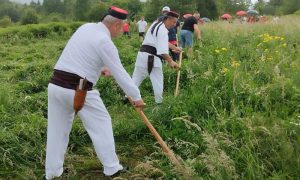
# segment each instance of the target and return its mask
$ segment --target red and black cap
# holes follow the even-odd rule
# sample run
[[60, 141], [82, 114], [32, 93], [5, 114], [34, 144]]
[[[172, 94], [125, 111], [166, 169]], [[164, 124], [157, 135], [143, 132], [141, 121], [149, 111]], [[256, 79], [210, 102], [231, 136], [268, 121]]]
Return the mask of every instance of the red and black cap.
[[114, 17], [119, 19], [124, 20], [127, 18], [128, 12], [126, 10], [119, 8], [115, 6], [111, 6], [108, 10], [108, 12], [103, 16], [101, 20], [102, 20], [108, 15], [110, 15]]
[[170, 11], [166, 13], [166, 16], [171, 16], [172, 17], [179, 18], [179, 14], [177, 12], [173, 11]]

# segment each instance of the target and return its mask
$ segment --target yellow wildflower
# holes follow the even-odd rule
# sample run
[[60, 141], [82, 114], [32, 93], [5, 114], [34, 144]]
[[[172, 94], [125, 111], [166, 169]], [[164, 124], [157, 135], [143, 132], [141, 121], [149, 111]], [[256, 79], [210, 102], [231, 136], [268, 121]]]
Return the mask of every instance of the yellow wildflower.
[[236, 68], [240, 66], [240, 63], [236, 62], [238, 61], [233, 60], [231, 63], [231, 67], [232, 67]]
[[275, 38], [275, 40], [281, 39], [281, 37], [277, 36], [273, 37]]
[[264, 39], [263, 42], [264, 43], [269, 42], [269, 40], [268, 39]]
[[227, 48], [221, 48], [221, 50], [226, 51], [227, 51]]
[[222, 74], [226, 74], [228, 71], [229, 70], [225, 67], [223, 67], [221, 71]]
[[220, 50], [216, 49], [215, 50], [216, 53], [220, 53]]

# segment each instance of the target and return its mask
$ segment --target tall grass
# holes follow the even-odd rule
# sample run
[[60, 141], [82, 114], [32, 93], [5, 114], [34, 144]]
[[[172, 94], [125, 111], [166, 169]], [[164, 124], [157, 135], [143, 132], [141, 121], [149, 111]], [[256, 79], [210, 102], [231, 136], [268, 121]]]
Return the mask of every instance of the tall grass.
[[[163, 138], [188, 168], [192, 169], [194, 179], [300, 179], [300, 57], [299, 53], [300, 35], [299, 16], [282, 18], [278, 23], [271, 23], [250, 25], [246, 24], [229, 24], [217, 22], [201, 26], [203, 40], [195, 44], [193, 59], [184, 58], [180, 86], [180, 95], [175, 99], [173, 95], [176, 79], [176, 72], [164, 66], [165, 87], [164, 102], [160, 107], [154, 104], [150, 81], [145, 81], [141, 88], [142, 95], [148, 105], [144, 110], [146, 114]], [[60, 24], [63, 33], [52, 33], [51, 25], [22, 27], [23, 30], [13, 29], [0, 30], [1, 41], [0, 48], [1, 59], [0, 64], [1, 73], [0, 104], [0, 178], [42, 178], [45, 155], [45, 144], [47, 109], [47, 84], [52, 72], [53, 67], [65, 44], [71, 34], [68, 25]], [[132, 169], [122, 177], [130, 179], [139, 178], [147, 178], [182, 179], [186, 178], [176, 172], [131, 106], [122, 104], [123, 93], [111, 78], [100, 80], [96, 85], [112, 116], [117, 145], [117, 150], [121, 160], [128, 164]], [[76, 118], [70, 137], [70, 142], [66, 162], [68, 172], [64, 176], [68, 178], [94, 178], [103, 176], [90, 140], [81, 123]], [[130, 40], [123, 36], [115, 40], [125, 67], [131, 74], [134, 68], [135, 58], [140, 44], [136, 34]], [[44, 32], [46, 26], [46, 36], [37, 36], [35, 32]]]

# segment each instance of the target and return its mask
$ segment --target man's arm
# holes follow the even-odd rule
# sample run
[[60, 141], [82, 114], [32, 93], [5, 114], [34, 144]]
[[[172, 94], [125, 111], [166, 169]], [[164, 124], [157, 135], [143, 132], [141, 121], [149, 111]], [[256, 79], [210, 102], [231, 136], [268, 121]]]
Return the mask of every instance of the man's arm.
[[174, 45], [169, 42], [168, 45], [169, 48], [176, 53], [179, 53], [183, 50], [181, 48]]
[[168, 54], [164, 54], [160, 55], [162, 56], [164, 60], [166, 60], [171, 68], [175, 68], [175, 69], [179, 68], [179, 65], [174, 61], [173, 60]]
[[99, 56], [103, 62], [105, 66], [109, 69], [112, 75], [117, 82], [120, 87], [122, 88], [126, 95], [132, 97], [133, 101], [136, 101], [141, 100], [141, 95], [139, 90], [137, 86], [136, 86], [131, 78], [122, 65], [119, 56], [118, 51], [114, 44], [111, 42], [106, 42], [99, 45], [99, 51], [98, 49]]
[[201, 39], [201, 32], [198, 26], [198, 24], [194, 24], [194, 33], [198, 41], [199, 40]]

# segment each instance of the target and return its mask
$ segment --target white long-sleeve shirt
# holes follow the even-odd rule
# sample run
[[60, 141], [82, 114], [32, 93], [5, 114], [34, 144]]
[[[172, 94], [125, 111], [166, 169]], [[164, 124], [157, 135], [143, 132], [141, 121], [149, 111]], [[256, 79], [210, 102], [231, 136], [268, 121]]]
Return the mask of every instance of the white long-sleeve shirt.
[[111, 35], [108, 29], [103, 23], [99, 22], [100, 23], [88, 23], [81, 26], [72, 36], [68, 42], [56, 64], [54, 68], [58, 70], [62, 70], [68, 72], [76, 74], [84, 78], [84, 77], [95, 85], [101, 75], [101, 67], [107, 66], [110, 70], [113, 76], [119, 85], [124, 91], [127, 95], [131, 97], [134, 101], [142, 99], [138, 88], [133, 82], [131, 78], [122, 65], [119, 56], [118, 51], [116, 47], [113, 43], [111, 39]]
[[[143, 45], [148, 45], [156, 48], [157, 52], [157, 55], [169, 54], [168, 39], [168, 31], [164, 23], [160, 24], [159, 24], [154, 28], [153, 35], [151, 32], [152, 28], [157, 22], [156, 20], [150, 27], [146, 34], [145, 38], [142, 44]], [[139, 50], [136, 61], [135, 66], [147, 68], [148, 66], [148, 56], [151, 54], [144, 52], [140, 52]], [[162, 67], [162, 63], [160, 59], [156, 56], [154, 56], [154, 67]]]
[[140, 20], [136, 23], [138, 27], [138, 31], [141, 32], [145, 32], [146, 31], [147, 23], [147, 22], [143, 20], [144, 21]]

